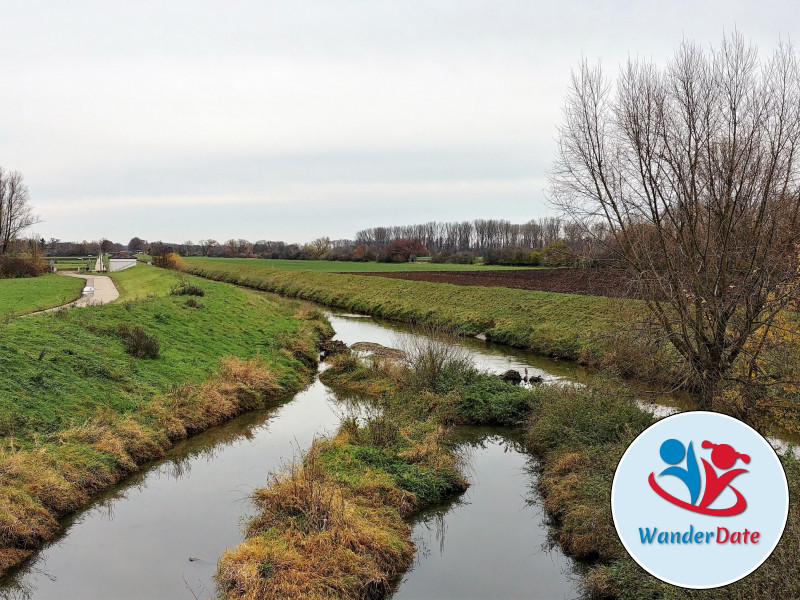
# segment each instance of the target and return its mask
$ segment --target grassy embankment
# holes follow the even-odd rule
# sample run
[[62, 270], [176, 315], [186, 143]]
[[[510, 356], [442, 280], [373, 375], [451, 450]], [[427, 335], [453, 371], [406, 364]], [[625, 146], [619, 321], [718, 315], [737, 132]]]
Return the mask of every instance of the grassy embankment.
[[78, 278], [66, 277], [49, 274], [38, 277], [6, 279], [0, 279], [0, 319], [4, 320], [9, 316], [25, 314], [58, 306], [74, 300], [80, 296], [85, 280]]
[[589, 562], [586, 580], [587, 589], [595, 597], [628, 600], [676, 600], [703, 599], [772, 600], [778, 598], [800, 598], [800, 578], [797, 571], [800, 558], [800, 461], [789, 452], [781, 457], [790, 487], [790, 505], [788, 521], [783, 537], [770, 558], [754, 573], [734, 584], [713, 590], [688, 590], [665, 584], [643, 571], [627, 554], [615, 532], [609, 501], [614, 472], [623, 453], [632, 440], [655, 419], [613, 389], [575, 390], [552, 390], [542, 387], [527, 425], [527, 445], [540, 459], [539, 486], [547, 512], [554, 519], [554, 539], [571, 555]]
[[601, 385], [591, 389], [541, 385], [528, 391], [502, 383], [496, 377], [461, 371], [457, 377], [433, 377], [436, 393], [420, 392], [414, 374], [379, 364], [372, 367], [345, 357], [334, 360], [333, 366], [322, 374], [327, 384], [377, 396], [387, 416], [402, 419], [432, 420], [441, 424], [454, 423], [524, 426], [528, 448], [539, 458], [539, 487], [547, 513], [552, 517], [553, 537], [567, 553], [587, 563], [585, 585], [590, 596], [600, 598], [619, 598], [627, 600], [750, 599], [800, 598], [800, 580], [797, 576], [800, 553], [800, 462], [791, 453], [781, 456], [790, 486], [791, 505], [786, 531], [776, 550], [761, 568], [740, 582], [715, 590], [685, 590], [663, 583], [644, 572], [628, 556], [616, 535], [608, 499], [616, 465], [630, 442], [656, 419], [613, 384]]
[[[113, 275], [123, 294], [118, 303], [60, 311], [10, 321], [0, 326], [0, 537], [0, 572], [19, 562], [59, 530], [58, 517], [85, 504], [92, 495], [121, 479], [144, 462], [160, 456], [172, 442], [231, 418], [237, 414], [273, 402], [299, 388], [309, 379], [316, 361], [316, 341], [331, 332], [319, 313], [305, 305], [191, 277], [185, 280], [204, 289], [204, 297], [168, 293], [181, 279], [177, 273], [142, 266]], [[149, 297], [132, 300], [143, 293]]]
[[[631, 320], [640, 308], [638, 303], [607, 298], [500, 288], [486, 288], [381, 278], [293, 269], [288, 265], [277, 266], [278, 261], [238, 259], [194, 259], [187, 260], [189, 271], [200, 276], [314, 301], [331, 306], [407, 322], [426, 323], [456, 328], [460, 334], [471, 335], [483, 333], [491, 340], [557, 357], [597, 364], [602, 361], [613, 362], [615, 350], [608, 339], [622, 322]], [[636, 361], [639, 369], [643, 366], [640, 352]]]
[[438, 368], [409, 370], [386, 361], [365, 364], [350, 353], [331, 359], [331, 366], [321, 376], [325, 383], [346, 392], [367, 393], [382, 411], [381, 415], [367, 419], [361, 426], [353, 419], [346, 419], [333, 439], [317, 441], [298, 463], [273, 480], [267, 489], [255, 491], [254, 500], [262, 512], [247, 527], [245, 542], [221, 557], [217, 577], [223, 597], [231, 599], [323, 598], [374, 599], [382, 597], [413, 561], [414, 549], [410, 527], [402, 520], [417, 510], [467, 488], [460, 470], [458, 456], [448, 439], [449, 426], [458, 423], [485, 424], [518, 424], [527, 410], [530, 392], [468, 368], [456, 361], [445, 362]]
[[[402, 280], [291, 269], [289, 265], [273, 268], [279, 262], [242, 259], [191, 259], [188, 263], [191, 272], [205, 277], [319, 302], [331, 306], [406, 322], [450, 327], [465, 335], [484, 333], [489, 340], [614, 371], [619, 376], [657, 384], [670, 389], [688, 384], [692, 378], [687, 366], [661, 336], [637, 330], [632, 324], [646, 320], [646, 310], [640, 301], [493, 287], [459, 286], [441, 283]], [[721, 398], [717, 408], [740, 418], [745, 417], [764, 430], [780, 429], [790, 432], [800, 432], [800, 414], [796, 408], [797, 386], [790, 384], [767, 386], [746, 400], [734, 396]], [[763, 351], [762, 360], [773, 381], [796, 381], [800, 368], [798, 357], [797, 313], [786, 314], [785, 340], [778, 345], [776, 336], [771, 337], [776, 347]], [[740, 367], [747, 370], [743, 357]]]

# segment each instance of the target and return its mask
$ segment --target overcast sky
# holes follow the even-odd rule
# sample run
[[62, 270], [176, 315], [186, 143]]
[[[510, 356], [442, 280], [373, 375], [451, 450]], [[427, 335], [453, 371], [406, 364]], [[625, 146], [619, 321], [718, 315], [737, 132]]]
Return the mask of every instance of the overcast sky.
[[333, 0], [235, 1], [147, 1], [49, 2], [0, 0], [0, 166], [24, 172], [40, 222], [33, 230], [42, 236], [71, 240], [108, 238], [125, 243], [133, 236], [174, 241], [239, 238], [306, 241], [318, 236], [350, 237], [360, 228], [378, 225], [494, 217], [520, 222], [548, 214], [546, 173], [554, 155], [556, 132], [570, 71], [585, 56], [613, 70], [631, 54], [666, 62], [683, 36], [709, 45], [718, 43], [724, 31], [737, 28], [766, 53], [797, 30], [800, 20], [796, 2], [680, 1]]

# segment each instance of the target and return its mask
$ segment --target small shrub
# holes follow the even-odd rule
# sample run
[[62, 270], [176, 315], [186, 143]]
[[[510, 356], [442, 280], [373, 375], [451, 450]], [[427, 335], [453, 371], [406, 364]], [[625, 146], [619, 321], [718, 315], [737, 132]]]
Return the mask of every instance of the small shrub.
[[574, 254], [572, 248], [563, 241], [556, 241], [549, 244], [542, 249], [541, 256], [542, 265], [553, 267], [560, 267], [571, 266], [574, 262]]
[[186, 263], [176, 252], [165, 252], [153, 257], [153, 262], [154, 266], [177, 271], [186, 271]]
[[435, 393], [446, 393], [475, 375], [476, 371], [466, 349], [457, 343], [457, 336], [452, 329], [430, 325], [415, 326], [415, 335], [405, 340], [401, 347], [406, 356], [406, 364], [410, 370], [410, 377], [407, 383], [414, 389], [425, 390]]
[[35, 277], [47, 273], [49, 269], [47, 262], [41, 258], [37, 257], [22, 255], [2, 255], [0, 258], [0, 278], [8, 278]]
[[182, 281], [175, 285], [171, 290], [171, 295], [179, 296], [184, 295], [203, 297], [205, 293], [204, 289], [197, 285]]
[[203, 305], [197, 301], [195, 297], [189, 297], [185, 302], [185, 306], [192, 308], [202, 308]]
[[160, 350], [160, 343], [157, 336], [148, 334], [141, 327], [136, 326], [131, 329], [126, 323], [120, 323], [118, 327], [118, 332], [128, 353], [137, 358], [158, 358]]

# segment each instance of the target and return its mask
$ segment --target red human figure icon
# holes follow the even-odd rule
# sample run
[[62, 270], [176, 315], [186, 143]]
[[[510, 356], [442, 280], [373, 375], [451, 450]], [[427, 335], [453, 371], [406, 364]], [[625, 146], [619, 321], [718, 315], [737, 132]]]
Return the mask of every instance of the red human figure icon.
[[[749, 471], [740, 468], [725, 472], [718, 476], [716, 471], [705, 459], [701, 459], [704, 467], [706, 484], [704, 494], [699, 506], [704, 508], [710, 505], [731, 482], [736, 476]], [[711, 455], [712, 463], [718, 468], [724, 470], [733, 466], [739, 458], [747, 465], [750, 461], [749, 455], [736, 452], [733, 447], [727, 444], [714, 444], [707, 440], [702, 442], [702, 449], [713, 448]], [[737, 500], [736, 505], [731, 509], [737, 511], [730, 514], [738, 514], [746, 508], [746, 501], [739, 491], [731, 485], [731, 490], [736, 494]]]

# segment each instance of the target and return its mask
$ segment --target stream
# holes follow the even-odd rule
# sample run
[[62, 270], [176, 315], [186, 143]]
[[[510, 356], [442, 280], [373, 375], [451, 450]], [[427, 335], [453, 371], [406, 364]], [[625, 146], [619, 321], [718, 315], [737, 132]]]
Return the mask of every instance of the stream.
[[[219, 556], [242, 541], [242, 522], [255, 512], [248, 499], [254, 489], [265, 485], [271, 472], [279, 471], [291, 459], [310, 446], [315, 436], [335, 433], [341, 418], [349, 410], [317, 377], [309, 386], [275, 408], [251, 412], [175, 445], [167, 455], [103, 494], [87, 507], [63, 520], [63, 533], [22, 566], [0, 579], [0, 599], [187, 599], [216, 597], [213, 576]], [[518, 432], [506, 429], [468, 427], [457, 432], [460, 447], [468, 458], [467, 475], [472, 485], [465, 494], [445, 504], [430, 508], [415, 517], [413, 535], [419, 549], [414, 566], [403, 578], [392, 597], [396, 600], [418, 600], [490, 598], [564, 599], [581, 597], [578, 566], [557, 548], [548, 547], [546, 520], [536, 492], [532, 458], [523, 450]], [[478, 368], [498, 373], [512, 368], [551, 381], [589, 381], [591, 374], [579, 366], [479, 340], [467, 339], [462, 342]], [[327, 312], [338, 339], [348, 344], [363, 341], [401, 348], [406, 338], [416, 335], [404, 326], [364, 316]], [[678, 396], [667, 400], [666, 405], [678, 406], [684, 401]]]

